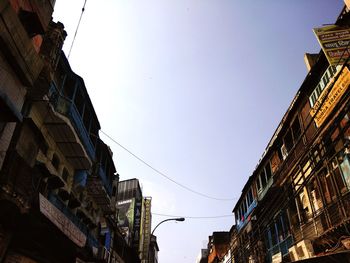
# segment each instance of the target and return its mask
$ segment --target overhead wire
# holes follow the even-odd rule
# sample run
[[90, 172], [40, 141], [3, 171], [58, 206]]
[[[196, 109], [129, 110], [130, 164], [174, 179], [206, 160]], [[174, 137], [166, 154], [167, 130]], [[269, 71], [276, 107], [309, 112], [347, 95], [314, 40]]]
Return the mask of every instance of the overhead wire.
[[212, 219], [225, 218], [232, 217], [233, 219], [233, 214], [229, 215], [225, 215], [207, 216], [190, 216], [176, 215], [164, 214], [160, 213], [156, 213], [152, 212], [152, 215], [168, 217], [179, 218], [177, 217], [182, 217], [188, 219]]
[[105, 135], [109, 139], [131, 155], [136, 159], [164, 178], [182, 188], [192, 193], [205, 198], [220, 201], [232, 201], [238, 199], [236, 198], [220, 198], [208, 195], [195, 190], [173, 179], [169, 176], [157, 169], [147, 162], [143, 160], [143, 159], [132, 152], [109, 135], [103, 131], [101, 129], [100, 132]]
[[81, 13], [76, 29], [72, 42], [70, 48], [67, 58], [69, 59], [74, 43], [76, 38], [77, 34], [82, 18], [82, 17], [84, 13], [87, 0], [85, 0], [83, 5]]

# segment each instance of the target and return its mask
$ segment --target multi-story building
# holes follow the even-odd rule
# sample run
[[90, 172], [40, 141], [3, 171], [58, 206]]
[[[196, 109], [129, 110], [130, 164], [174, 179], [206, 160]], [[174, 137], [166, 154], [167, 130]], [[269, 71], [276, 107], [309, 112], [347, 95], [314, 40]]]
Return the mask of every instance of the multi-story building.
[[199, 253], [196, 259], [196, 263], [207, 263], [208, 261], [208, 248], [202, 248]]
[[150, 241], [150, 243], [148, 255], [148, 263], [158, 263], [158, 256], [159, 248], [157, 242], [157, 237], [151, 234]]
[[22, 109], [27, 93], [37, 85], [40, 78], [45, 72], [44, 62], [39, 51], [42, 46], [43, 39], [48, 29], [55, 1], [31, 1], [5, 0], [0, 2], [0, 14], [1, 18], [0, 25], [0, 170], [7, 152], [16, 124], [23, 120]]
[[[146, 260], [144, 256], [148, 254], [147, 252], [149, 247], [146, 247], [147, 251], [142, 251], [145, 247], [143, 246], [144, 242], [147, 242], [147, 235], [149, 240], [150, 221], [147, 222], [149, 227], [148, 228], [147, 233], [143, 232], [142, 223], [145, 224], [146, 216], [149, 221], [150, 219], [150, 199], [145, 201], [142, 195], [142, 191], [138, 179], [134, 179], [124, 180], [119, 182], [118, 187], [117, 201], [118, 225], [121, 230], [126, 242], [132, 249], [137, 255], [134, 260], [140, 261], [141, 259]], [[143, 211], [146, 207], [149, 211]], [[142, 219], [143, 215], [145, 216], [145, 220]]]
[[0, 3], [0, 178], [0, 262], [11, 262], [133, 262], [132, 250], [128, 248], [116, 223], [116, 205], [119, 176], [116, 172], [110, 148], [99, 137], [100, 125], [82, 78], [73, 72], [67, 59], [61, 49], [66, 35], [63, 24], [50, 21], [55, 1], [19, 0], [5, 0]]
[[[306, 262], [348, 262], [350, 257], [350, 143], [350, 80], [349, 59], [345, 60], [342, 56], [348, 57], [346, 45], [340, 50], [322, 51], [318, 54], [306, 57], [310, 70], [267, 146], [256, 168], [243, 188], [242, 193], [233, 210], [236, 223], [236, 231], [231, 240], [232, 262], [292, 262], [300, 260]], [[339, 48], [343, 40], [349, 43], [348, 37], [344, 40], [344, 36], [349, 35], [350, 17], [348, 9], [345, 7], [338, 18], [335, 27], [320, 30], [326, 33], [320, 37], [320, 41], [328, 41], [324, 46], [328, 48]], [[337, 58], [337, 62], [328, 59], [333, 56]]]
[[229, 249], [230, 243], [230, 236], [229, 232], [223, 231], [219, 232], [214, 232], [210, 237], [209, 235], [208, 250], [208, 263], [217, 263], [222, 262]]
[[138, 179], [130, 179], [128, 180], [119, 181], [118, 187], [117, 202], [118, 224], [124, 238], [130, 248], [132, 248], [134, 252], [138, 254], [137, 260], [141, 262], [151, 262], [150, 257], [154, 258], [158, 254], [154, 252], [159, 250], [156, 241], [151, 242], [151, 205], [152, 197], [143, 197], [141, 188]]

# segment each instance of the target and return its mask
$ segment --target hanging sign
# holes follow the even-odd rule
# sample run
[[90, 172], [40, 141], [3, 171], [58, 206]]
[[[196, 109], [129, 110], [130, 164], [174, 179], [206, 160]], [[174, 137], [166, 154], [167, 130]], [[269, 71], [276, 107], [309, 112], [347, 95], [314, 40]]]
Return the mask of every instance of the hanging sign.
[[349, 56], [350, 52], [350, 28], [345, 28], [333, 25], [314, 29], [313, 30], [328, 61], [330, 65], [334, 65], [343, 64]]

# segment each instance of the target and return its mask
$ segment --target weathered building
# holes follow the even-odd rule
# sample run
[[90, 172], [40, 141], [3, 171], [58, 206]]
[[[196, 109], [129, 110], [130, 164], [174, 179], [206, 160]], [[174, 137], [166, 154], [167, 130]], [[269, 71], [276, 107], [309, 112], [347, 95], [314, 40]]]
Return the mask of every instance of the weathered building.
[[[350, 155], [350, 88], [349, 59], [339, 58], [339, 63], [330, 64], [324, 52], [320, 50], [320, 54], [306, 56], [309, 71], [307, 75], [267, 146], [256, 168], [243, 188], [242, 193], [233, 210], [236, 223], [236, 231], [231, 240], [231, 248], [232, 262], [292, 262], [302, 260], [306, 262], [330, 262], [334, 259], [338, 262], [348, 262], [350, 257]], [[344, 8], [336, 22], [335, 30], [347, 30], [350, 24], [348, 8]], [[333, 31], [322, 37], [341, 42], [345, 31]], [[327, 52], [327, 56], [339, 54], [337, 51]]]
[[1, 168], [16, 125], [15, 124], [22, 121], [23, 117], [21, 113], [26, 94], [36, 86], [39, 76], [44, 74], [45, 71], [44, 62], [39, 51], [49, 26], [53, 9], [54, 1], [32, 1], [32, 4], [27, 1], [10, 0], [5, 0], [0, 2], [0, 14], [1, 18], [0, 25], [0, 168]]
[[210, 237], [209, 235], [208, 250], [208, 263], [217, 263], [221, 262], [224, 258], [226, 254], [229, 249], [230, 242], [230, 238], [229, 232], [223, 231], [219, 232], [214, 232]]
[[157, 237], [151, 234], [150, 241], [149, 251], [148, 256], [148, 263], [158, 263], [158, 256], [159, 248], [157, 242]]
[[206, 248], [202, 248], [199, 253], [196, 259], [196, 263], [207, 263], [208, 261], [208, 249]]
[[0, 262], [7, 262], [133, 262], [132, 254], [116, 224], [116, 207], [119, 176], [116, 172], [110, 148], [99, 137], [100, 125], [82, 78], [72, 70], [67, 59], [61, 49], [66, 35], [63, 24], [51, 22], [54, 1], [5, 0], [0, 3], [0, 161]]

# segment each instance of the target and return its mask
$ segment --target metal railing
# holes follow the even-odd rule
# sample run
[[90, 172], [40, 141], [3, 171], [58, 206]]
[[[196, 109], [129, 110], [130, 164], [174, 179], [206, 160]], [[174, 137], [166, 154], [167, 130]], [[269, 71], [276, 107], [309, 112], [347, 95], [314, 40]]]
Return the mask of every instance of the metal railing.
[[95, 148], [91, 140], [82, 118], [74, 102], [71, 100], [60, 94], [54, 85], [51, 85], [49, 95], [50, 101], [54, 107], [56, 111], [69, 118], [75, 130], [83, 144], [88, 154], [91, 159], [95, 159]]

